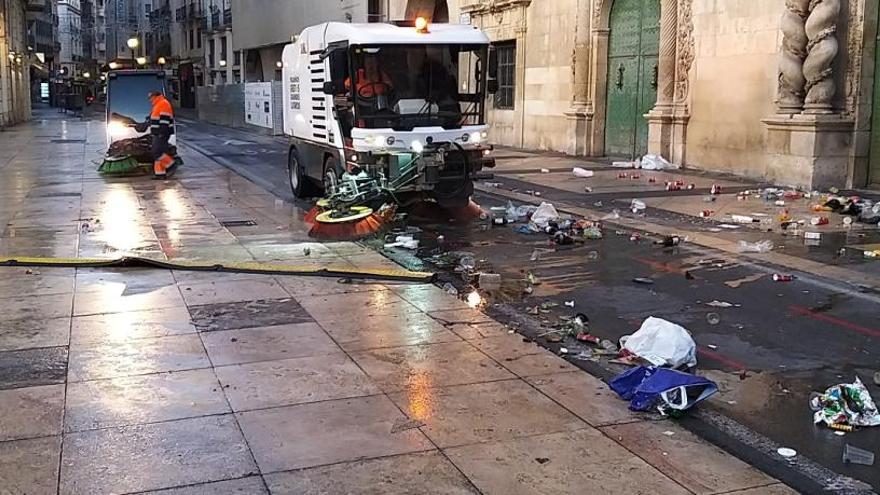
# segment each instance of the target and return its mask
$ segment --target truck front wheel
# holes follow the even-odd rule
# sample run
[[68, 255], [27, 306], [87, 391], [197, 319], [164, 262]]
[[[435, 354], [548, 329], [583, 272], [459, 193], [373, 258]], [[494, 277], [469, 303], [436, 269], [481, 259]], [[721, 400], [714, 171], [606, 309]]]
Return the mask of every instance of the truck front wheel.
[[288, 167], [288, 172], [291, 189], [295, 197], [300, 198], [306, 198], [315, 196], [317, 192], [316, 188], [309, 178], [305, 175], [298, 151], [294, 147], [289, 150]]

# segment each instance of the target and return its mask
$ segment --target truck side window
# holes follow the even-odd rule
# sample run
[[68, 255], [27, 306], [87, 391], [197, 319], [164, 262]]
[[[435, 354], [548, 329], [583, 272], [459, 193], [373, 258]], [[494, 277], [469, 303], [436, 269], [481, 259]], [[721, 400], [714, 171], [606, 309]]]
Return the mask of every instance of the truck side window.
[[333, 110], [338, 120], [343, 137], [351, 137], [351, 130], [354, 125], [354, 116], [352, 110], [352, 101], [350, 97], [350, 91], [344, 89], [344, 83], [349, 77], [348, 48], [340, 48], [331, 52], [328, 60], [329, 66], [329, 80], [332, 81], [337, 89], [337, 94], [333, 95], [334, 106]]

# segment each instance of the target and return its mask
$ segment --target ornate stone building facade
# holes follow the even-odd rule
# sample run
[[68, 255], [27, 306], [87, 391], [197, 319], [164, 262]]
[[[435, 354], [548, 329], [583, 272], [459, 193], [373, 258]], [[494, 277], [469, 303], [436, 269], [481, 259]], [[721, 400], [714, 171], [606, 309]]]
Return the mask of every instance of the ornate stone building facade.
[[500, 96], [496, 94], [489, 114], [497, 144], [589, 156], [636, 156], [652, 152], [689, 167], [721, 171], [804, 187], [880, 187], [880, 78], [877, 25], [880, 14], [876, 0], [390, 0], [388, 14], [391, 19], [445, 13], [451, 22], [469, 23], [484, 29], [496, 45], [502, 62]]

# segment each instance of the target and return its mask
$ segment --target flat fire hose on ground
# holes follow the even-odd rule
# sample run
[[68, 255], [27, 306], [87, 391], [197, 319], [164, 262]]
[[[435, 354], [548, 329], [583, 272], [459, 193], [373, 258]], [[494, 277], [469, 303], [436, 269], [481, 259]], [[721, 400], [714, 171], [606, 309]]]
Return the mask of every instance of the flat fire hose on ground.
[[277, 275], [352, 278], [404, 282], [431, 282], [435, 278], [435, 273], [390, 269], [355, 269], [331, 265], [324, 267], [317, 267], [305, 265], [286, 265], [250, 262], [215, 263], [195, 261], [169, 261], [135, 257], [124, 257], [107, 259], [99, 258], [57, 258], [20, 256], [20, 257], [0, 257], [0, 266], [33, 267], [109, 268], [126, 267], [147, 267], [188, 271], [204, 271]]

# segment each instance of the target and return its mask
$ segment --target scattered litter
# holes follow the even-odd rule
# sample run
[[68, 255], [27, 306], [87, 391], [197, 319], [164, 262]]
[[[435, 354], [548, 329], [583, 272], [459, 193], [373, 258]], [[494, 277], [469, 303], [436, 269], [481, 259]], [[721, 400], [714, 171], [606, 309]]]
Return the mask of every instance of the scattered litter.
[[674, 436], [675, 434], [675, 432], [671, 431], [665, 431], [664, 430], [663, 435], [670, 436]]
[[738, 229], [741, 227], [737, 225], [727, 224], [719, 224], [718, 227], [723, 229], [734, 230]]
[[549, 203], [543, 202], [532, 214], [531, 219], [531, 223], [538, 227], [541, 231], [547, 228], [551, 221], [555, 221], [559, 219], [559, 214], [554, 206]]
[[880, 386], [880, 371], [874, 373], [873, 380], [876, 385]]
[[568, 354], [569, 350], [568, 349], [564, 347], [560, 347], [559, 352], [561, 354]]
[[540, 172], [544, 174], [549, 174], [550, 172], [550, 170], [546, 168], [542, 168], [541, 170], [540, 168]]
[[647, 208], [646, 204], [641, 200], [637, 199], [633, 199], [630, 206], [631, 211], [636, 214], [643, 211]]
[[715, 350], [719, 347], [717, 345], [711, 344], [707, 344], [707, 347], [713, 350]]
[[773, 242], [769, 240], [765, 240], [758, 242], [754, 243], [750, 243], [746, 241], [739, 241], [738, 246], [738, 251], [741, 253], [765, 253], [769, 252], [773, 250], [774, 246]]
[[840, 431], [834, 431], [834, 434], [837, 436], [845, 436], [846, 434], [846, 432]]
[[540, 458], [535, 458], [535, 461], [539, 463], [540, 464], [544, 464], [550, 461], [550, 459], [548, 458], [542, 458], [538, 457]]
[[638, 277], [633, 279], [633, 282], [644, 285], [652, 285], [656, 282], [653, 279], [644, 277]]
[[600, 340], [599, 338], [588, 333], [580, 333], [576, 336], [576, 340], [596, 345], [600, 344]]
[[443, 289], [446, 293], [452, 296], [456, 296], [456, 298], [459, 294], [459, 292], [451, 283], [448, 283], [444, 284]]
[[482, 304], [483, 300], [481, 295], [475, 290], [471, 291], [466, 298], [466, 302], [470, 308], [477, 308]]
[[667, 236], [660, 240], [655, 242], [655, 244], [661, 245], [665, 247], [672, 247], [680, 245], [682, 241], [682, 238], [678, 236]]
[[750, 216], [740, 215], [731, 215], [731, 221], [738, 224], [747, 224], [756, 223], [757, 221], [756, 219]]
[[773, 277], [773, 281], [776, 282], [790, 282], [794, 280], [794, 276], [793, 275], [785, 274], [774, 274]]
[[630, 401], [629, 409], [635, 411], [647, 411], [656, 409], [663, 415], [670, 413], [679, 413], [686, 410], [707, 399], [718, 391], [717, 385], [706, 378], [666, 368], [640, 366], [629, 370], [613, 378], [610, 383], [610, 388], [616, 392], [622, 399]]
[[756, 274], [739, 279], [725, 282], [725, 285], [732, 288], [738, 288], [742, 285], [746, 283], [751, 283], [763, 278], [764, 274]]
[[880, 426], [880, 414], [867, 389], [857, 376], [852, 384], [840, 384], [829, 388], [822, 394], [814, 394], [810, 400], [810, 406], [815, 411], [814, 418], [815, 423], [823, 423], [827, 425], [840, 424], [855, 426]]
[[843, 459], [844, 464], [856, 464], [868, 466], [873, 466], [875, 456], [873, 452], [854, 447], [847, 443], [844, 447], [843, 454]]
[[533, 251], [530, 257], [530, 261], [537, 261], [541, 260], [542, 256], [545, 254], [553, 253], [556, 251], [552, 249], [540, 248], [533, 250]]
[[620, 218], [620, 213], [618, 209], [614, 209], [611, 213], [607, 214], [600, 219], [600, 220], [604, 221], [611, 220], [616, 220]]
[[706, 305], [711, 307], [726, 308], [730, 308], [736, 306], [733, 304], [728, 302], [716, 300], [706, 303]]
[[648, 361], [656, 366], [668, 366], [675, 368], [685, 365], [692, 367], [696, 366], [696, 345], [688, 331], [682, 327], [671, 322], [659, 318], [649, 317], [643, 323], [639, 330], [632, 335], [621, 338], [621, 344], [624, 349]]
[[708, 313], [706, 317], [708, 323], [713, 326], [719, 324], [721, 320], [721, 316], [716, 313]]
[[567, 301], [563, 304], [567, 307], [574, 308], [575, 306], [575, 301]]
[[781, 456], [786, 458], [790, 458], [794, 457], [798, 454], [797, 453], [794, 449], [783, 447], [782, 447], [777, 450], [777, 453]]
[[641, 168], [645, 170], [657, 170], [678, 169], [679, 166], [671, 163], [661, 156], [655, 155], [644, 155], [641, 160]]
[[819, 232], [804, 232], [804, 236], [805, 240], [821, 240], [821, 233]]
[[639, 162], [627, 161], [615, 161], [617, 162], [612, 162], [612, 167], [617, 168], [635, 168], [636, 166]]
[[580, 178], [590, 178], [594, 176], [594, 172], [593, 171], [584, 169], [579, 167], [575, 167], [572, 172], [573, 172], [574, 176]]
[[411, 250], [416, 250], [419, 246], [419, 241], [415, 239], [411, 236], [397, 236], [394, 242], [385, 244], [384, 247], [385, 249], [400, 247]]
[[311, 252], [311, 251], [310, 247], [307, 246], [303, 248], [303, 252], [304, 256], [310, 256]]
[[500, 289], [501, 285], [501, 275], [496, 273], [480, 273], [478, 280], [479, 287], [484, 290], [493, 291]]

